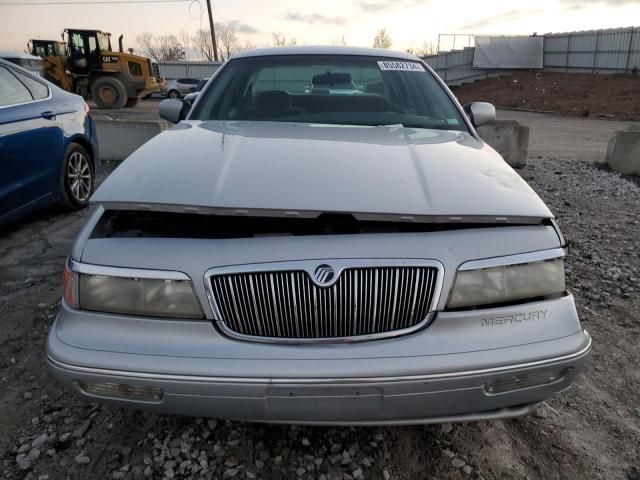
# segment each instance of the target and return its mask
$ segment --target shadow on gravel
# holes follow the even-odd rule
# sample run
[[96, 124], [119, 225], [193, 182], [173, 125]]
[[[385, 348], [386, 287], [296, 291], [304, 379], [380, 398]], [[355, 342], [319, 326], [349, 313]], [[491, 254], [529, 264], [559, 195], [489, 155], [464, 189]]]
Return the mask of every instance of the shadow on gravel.
[[[69, 214], [71, 212], [66, 211], [61, 207], [57, 205], [53, 205], [35, 211], [6, 224], [0, 225], [0, 239], [20, 230], [25, 229], [29, 229], [35, 227], [48, 225], [54, 223], [62, 217]], [[42, 222], [42, 225], [38, 225], [38, 222]]]

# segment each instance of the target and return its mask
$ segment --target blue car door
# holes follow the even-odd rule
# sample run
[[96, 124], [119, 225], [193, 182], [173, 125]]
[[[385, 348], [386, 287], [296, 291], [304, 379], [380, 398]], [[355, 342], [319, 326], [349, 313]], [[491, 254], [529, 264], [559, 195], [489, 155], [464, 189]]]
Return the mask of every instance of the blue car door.
[[50, 86], [17, 69], [2, 64], [0, 68], [0, 218], [23, 207], [26, 207], [58, 191], [59, 174], [64, 148], [62, 126], [52, 100]]

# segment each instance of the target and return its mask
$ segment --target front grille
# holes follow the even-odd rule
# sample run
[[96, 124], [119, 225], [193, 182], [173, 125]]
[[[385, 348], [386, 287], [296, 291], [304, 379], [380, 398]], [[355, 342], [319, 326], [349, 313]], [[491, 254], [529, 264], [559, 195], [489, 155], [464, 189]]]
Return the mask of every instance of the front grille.
[[284, 339], [308, 339], [354, 337], [382, 334], [414, 327], [425, 321], [432, 305], [437, 285], [438, 268], [430, 266], [381, 266], [371, 267], [344, 268], [331, 286], [318, 286], [311, 279], [312, 272], [306, 270], [268, 271], [214, 274], [210, 277], [212, 298], [217, 317], [228, 330], [246, 336], [279, 338]]

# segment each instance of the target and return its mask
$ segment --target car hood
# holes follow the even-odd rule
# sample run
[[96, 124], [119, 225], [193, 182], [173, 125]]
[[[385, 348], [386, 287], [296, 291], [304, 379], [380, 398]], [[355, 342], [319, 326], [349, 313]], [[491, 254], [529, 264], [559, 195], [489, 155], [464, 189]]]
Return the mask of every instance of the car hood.
[[181, 123], [152, 139], [136, 151], [111, 174], [93, 196], [92, 202], [112, 208], [254, 215], [314, 217], [326, 212], [349, 213], [360, 219], [412, 221], [536, 223], [553, 215], [532, 189], [493, 149], [466, 132], [405, 128], [400, 125], [369, 127], [267, 122], [248, 122], [190, 121]]

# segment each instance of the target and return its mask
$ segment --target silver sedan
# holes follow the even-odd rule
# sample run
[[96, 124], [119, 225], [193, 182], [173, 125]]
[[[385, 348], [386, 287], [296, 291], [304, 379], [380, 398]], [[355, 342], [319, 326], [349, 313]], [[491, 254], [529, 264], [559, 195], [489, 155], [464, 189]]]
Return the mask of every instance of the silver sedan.
[[196, 87], [200, 80], [192, 78], [181, 78], [175, 79], [167, 80], [162, 88], [161, 94], [162, 93], [170, 98], [174, 98], [175, 99], [183, 97], [188, 94], [196, 91]]
[[[318, 424], [401, 424], [483, 420], [528, 414], [537, 403], [570, 387], [591, 351], [591, 337], [582, 327], [564, 278], [565, 241], [550, 211], [526, 182], [480, 139], [474, 128], [494, 118], [493, 106], [477, 102], [463, 108], [425, 62], [404, 53], [356, 48], [294, 47], [243, 52], [226, 63], [192, 106], [171, 98], [161, 104], [161, 116], [179, 124], [151, 140], [112, 173], [93, 196], [94, 211], [74, 245], [65, 270], [62, 308], [46, 342], [48, 363], [58, 380], [81, 399], [169, 413], [271, 422]], [[354, 84], [353, 94], [335, 92], [334, 84]]]

